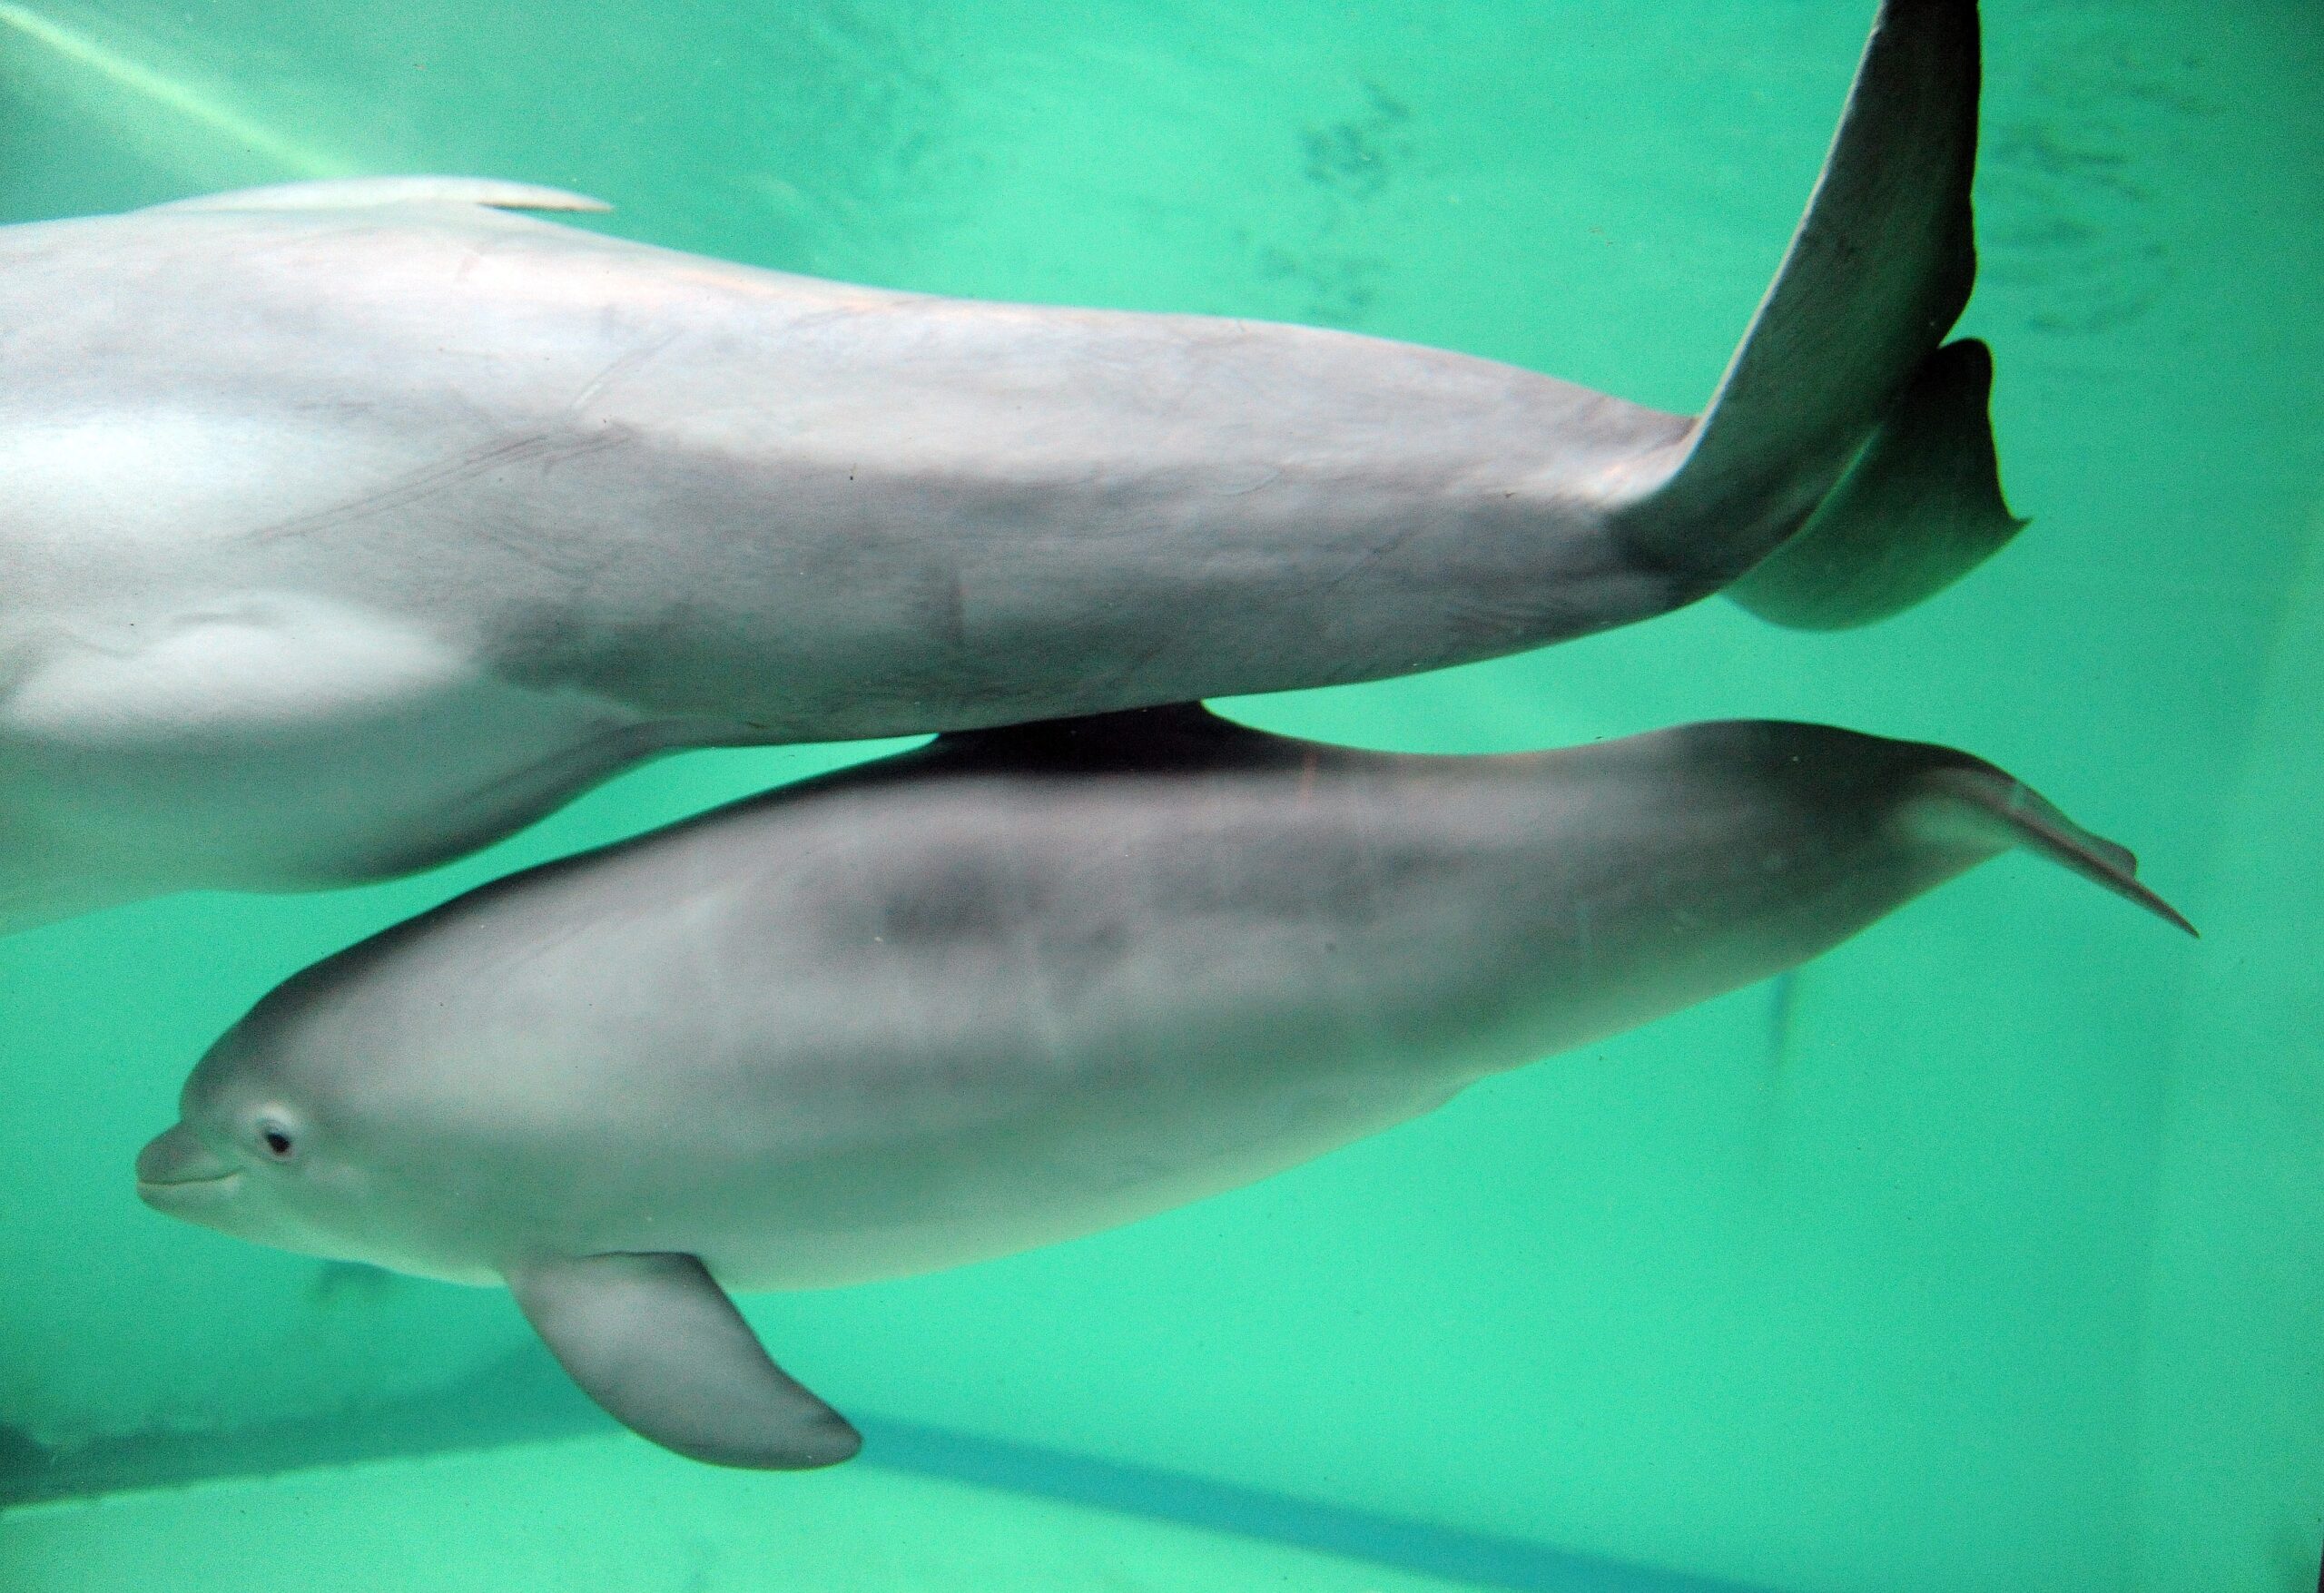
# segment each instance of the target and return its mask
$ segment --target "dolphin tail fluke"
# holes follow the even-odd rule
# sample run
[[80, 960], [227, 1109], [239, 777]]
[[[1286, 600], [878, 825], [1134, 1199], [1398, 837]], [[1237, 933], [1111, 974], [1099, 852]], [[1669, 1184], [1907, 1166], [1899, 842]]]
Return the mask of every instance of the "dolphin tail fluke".
[[1910, 607], [1954, 583], [2008, 543], [2028, 522], [2011, 514], [2003, 496], [1989, 416], [1993, 366], [1988, 347], [1974, 339], [1945, 345], [1927, 357], [1838, 483], [1797, 533], [1723, 593], [1759, 618], [1797, 629], [1832, 630], [1867, 624]]
[[[1776, 552], [1828, 506], [1822, 557], [1805, 556], [1796, 581], [1773, 575], [1753, 599], [1794, 622], [1832, 625], [1876, 616], [1936, 589], [1998, 545], [1991, 514], [1965, 513], [1947, 487], [1970, 475], [1989, 441], [1978, 392], [1974, 438], [1965, 443], [1976, 356], [1937, 352], [1969, 299], [1976, 269], [1971, 202], [1981, 84], [1976, 0], [1883, 0], [1834, 143], [1787, 254], [1673, 474], [1623, 515], [1620, 530], [1630, 550], [1697, 596], [1724, 588]], [[1909, 513], [1935, 492], [1941, 513]]]
[[2191, 922], [2137, 878], [2137, 860], [2132, 851], [2083, 829], [2049, 801], [1997, 767], [1955, 753], [1953, 762], [1923, 776], [1923, 788], [1937, 801], [1923, 814], [1931, 831], [1961, 833], [1965, 826], [1994, 851], [2022, 846], [2089, 880], [2192, 936], [2199, 933]]

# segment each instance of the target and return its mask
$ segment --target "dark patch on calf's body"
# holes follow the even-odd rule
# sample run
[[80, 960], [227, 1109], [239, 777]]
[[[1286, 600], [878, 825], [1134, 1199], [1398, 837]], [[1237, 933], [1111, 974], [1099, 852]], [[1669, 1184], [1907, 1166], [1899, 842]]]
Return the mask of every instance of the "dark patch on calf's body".
[[888, 895], [875, 917], [881, 941], [895, 947], [936, 949], [953, 945], [990, 943], [1016, 937], [1042, 915], [1049, 895], [1028, 873], [1014, 872], [963, 858], [932, 863], [927, 875]]

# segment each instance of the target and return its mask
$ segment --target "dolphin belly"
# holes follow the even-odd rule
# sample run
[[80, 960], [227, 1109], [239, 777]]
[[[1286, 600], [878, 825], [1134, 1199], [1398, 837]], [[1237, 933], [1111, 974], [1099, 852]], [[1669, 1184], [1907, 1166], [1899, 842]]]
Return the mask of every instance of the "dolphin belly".
[[[525, 684], [603, 694], [645, 717], [745, 723], [783, 740], [828, 740], [968, 728], [1130, 705], [1388, 676], [1561, 640], [1670, 607], [1671, 580], [1628, 556], [1608, 520], [1666, 477], [1691, 422], [1496, 362], [1353, 334], [1221, 319], [1001, 305], [851, 287], [725, 264], [497, 214], [172, 209], [0, 231], [0, 312], [21, 326], [0, 435], [45, 484], [0, 511], [0, 546], [27, 545], [32, 570], [10, 601], [27, 622], [131, 588], [285, 589], [389, 609], [466, 634], [488, 667]], [[59, 446], [86, 418], [39, 400], [103, 381], [106, 439]], [[132, 455], [136, 487], [90, 488]]]
[[1336, 1076], [1207, 1077], [1198, 1090], [1188, 1087], [1192, 1072], [1091, 1089], [1038, 1112], [936, 1142], [901, 1141], [887, 1150], [794, 1163], [754, 1190], [731, 1189], [700, 1217], [698, 1254], [722, 1284], [743, 1291], [804, 1290], [908, 1276], [1005, 1255], [1108, 1230], [1258, 1181], [1436, 1108], [1461, 1087], [1432, 1057], [1413, 1056], [1399, 1069]]

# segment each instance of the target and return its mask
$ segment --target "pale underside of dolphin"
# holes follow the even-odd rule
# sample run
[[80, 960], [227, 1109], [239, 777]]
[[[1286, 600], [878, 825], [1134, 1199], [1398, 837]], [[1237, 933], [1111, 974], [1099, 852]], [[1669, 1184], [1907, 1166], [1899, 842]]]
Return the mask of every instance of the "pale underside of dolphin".
[[1980, 343], [1941, 344], [1969, 293], [1979, 60], [1974, 0], [1886, 0], [1825, 171], [1777, 280], [1700, 422], [1482, 359], [1334, 331], [1226, 320], [968, 302], [791, 277], [612, 239], [513, 212], [599, 208], [580, 197], [511, 183], [426, 177], [295, 184], [1, 231], [0, 530], [0, 929], [165, 890], [321, 888], [425, 867], [502, 837], [625, 764], [669, 749], [972, 728], [1219, 695], [1368, 680], [1507, 654], [1652, 616], [1723, 589], [1787, 624], [1858, 624], [1942, 587], [2008, 538], [1985, 412], [1991, 365]]
[[140, 1194], [162, 1210], [262, 1243], [467, 1283], [507, 1283], [554, 1352], [595, 1399], [645, 1436], [698, 1459], [768, 1468], [825, 1464], [853, 1452], [846, 1423], [774, 1367], [722, 1291], [835, 1285], [953, 1265], [1088, 1234], [1250, 1182], [1432, 1109], [1478, 1077], [1608, 1036], [1810, 959], [1913, 897], [2015, 845], [2046, 855], [2184, 927], [2135, 877], [2135, 862], [2000, 771], [1958, 752], [1797, 723], [1709, 723], [1556, 752], [1482, 759], [1375, 754], [1268, 736], [1185, 707], [960, 735], [485, 887], [319, 964], [281, 985], [210, 1051], [184, 1088], [182, 1121], [140, 1156]]

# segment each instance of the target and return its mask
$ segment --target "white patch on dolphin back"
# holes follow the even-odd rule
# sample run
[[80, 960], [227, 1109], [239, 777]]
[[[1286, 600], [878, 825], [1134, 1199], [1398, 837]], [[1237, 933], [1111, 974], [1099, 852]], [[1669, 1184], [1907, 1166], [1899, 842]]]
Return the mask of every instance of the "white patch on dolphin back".
[[448, 691], [473, 671], [468, 660], [432, 635], [371, 611], [300, 594], [247, 595], [125, 627], [57, 652], [0, 706], [0, 727], [18, 737], [84, 746], [206, 741], [218, 736], [297, 734], [345, 721], [372, 719]]
[[[352, 424], [291, 424], [186, 405], [156, 405], [58, 418], [19, 417], [0, 401], [0, 478], [8, 481], [7, 499], [0, 507], [0, 533], [62, 567], [83, 567], [75, 556], [89, 550], [172, 558], [244, 538], [255, 529], [346, 502], [364, 491], [392, 481], [414, 463], [404, 449]], [[92, 607], [113, 607], [99, 588], [84, 594]]]
[[36, 654], [21, 683], [0, 699], [0, 930], [109, 900], [185, 888], [310, 889], [402, 874], [498, 838], [628, 762], [688, 738], [683, 728], [647, 724], [624, 707], [582, 692], [530, 689], [498, 677], [483, 661], [433, 632], [374, 609], [311, 595], [251, 591], [149, 617], [74, 626]]

